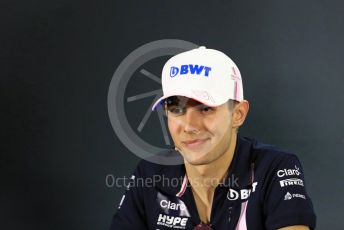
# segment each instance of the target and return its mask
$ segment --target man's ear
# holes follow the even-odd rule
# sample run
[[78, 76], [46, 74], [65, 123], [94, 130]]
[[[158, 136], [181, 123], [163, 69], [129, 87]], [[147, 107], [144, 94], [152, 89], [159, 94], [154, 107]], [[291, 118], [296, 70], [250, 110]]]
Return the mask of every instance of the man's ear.
[[235, 128], [239, 128], [244, 122], [248, 113], [249, 109], [249, 102], [246, 100], [240, 101], [242, 102], [237, 103], [233, 109], [232, 116], [232, 127]]

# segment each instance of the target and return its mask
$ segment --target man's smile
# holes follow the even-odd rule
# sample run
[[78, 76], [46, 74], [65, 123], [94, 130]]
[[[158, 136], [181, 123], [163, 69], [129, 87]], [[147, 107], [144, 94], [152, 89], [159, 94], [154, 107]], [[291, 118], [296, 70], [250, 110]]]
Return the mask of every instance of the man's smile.
[[210, 138], [204, 138], [202, 139], [193, 139], [185, 141], [182, 141], [183, 145], [188, 148], [190, 149], [194, 149], [198, 148], [203, 145], [206, 141], [210, 140]]

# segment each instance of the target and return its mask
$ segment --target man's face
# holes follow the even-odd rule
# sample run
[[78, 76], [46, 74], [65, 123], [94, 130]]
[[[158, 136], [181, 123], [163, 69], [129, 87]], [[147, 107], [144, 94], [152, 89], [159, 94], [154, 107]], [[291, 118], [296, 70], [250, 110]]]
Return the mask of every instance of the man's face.
[[193, 165], [201, 165], [210, 163], [223, 155], [229, 148], [231, 142], [232, 132], [232, 109], [228, 103], [215, 107], [209, 107], [194, 100], [189, 98], [176, 96], [169, 98], [166, 102], [166, 109], [168, 120], [168, 124], [169, 130], [176, 147], [179, 149], [184, 158], [184, 160]]

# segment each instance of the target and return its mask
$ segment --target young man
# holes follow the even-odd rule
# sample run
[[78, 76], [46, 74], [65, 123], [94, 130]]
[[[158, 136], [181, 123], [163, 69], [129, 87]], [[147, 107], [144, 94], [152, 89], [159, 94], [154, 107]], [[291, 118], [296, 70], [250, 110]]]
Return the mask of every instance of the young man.
[[[111, 230], [144, 229], [206, 229], [261, 230], [265, 229], [302, 230], [314, 229], [316, 220], [311, 201], [306, 191], [303, 172], [298, 158], [293, 154], [282, 151], [272, 146], [260, 143], [252, 139], [242, 137], [237, 134], [247, 115], [250, 105], [243, 97], [242, 81], [239, 70], [235, 64], [228, 56], [216, 50], [202, 47], [173, 56], [165, 65], [162, 74], [163, 97], [154, 104], [153, 108], [163, 105], [167, 116], [169, 130], [176, 148], [170, 154], [181, 154], [184, 163], [180, 165], [160, 165], [143, 160], [137, 168], [132, 178], [131, 184], [123, 197], [120, 207], [112, 222]], [[164, 181], [160, 180], [152, 186], [137, 181], [164, 177]], [[167, 183], [177, 178], [184, 178], [178, 185]]]

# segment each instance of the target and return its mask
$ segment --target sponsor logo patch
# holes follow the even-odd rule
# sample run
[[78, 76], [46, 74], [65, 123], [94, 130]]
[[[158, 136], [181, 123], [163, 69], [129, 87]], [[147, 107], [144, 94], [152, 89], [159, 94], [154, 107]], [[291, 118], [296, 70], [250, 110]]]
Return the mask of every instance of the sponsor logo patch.
[[179, 210], [184, 211], [188, 209], [186, 207], [185, 204], [181, 203], [180, 204], [174, 203], [170, 201], [165, 200], [161, 200], [160, 202], [160, 206], [165, 209], [173, 210], [177, 210], [177, 211]]
[[288, 192], [287, 192], [284, 198], [284, 200], [290, 200], [294, 198], [297, 198], [306, 199], [306, 196], [302, 194], [292, 194]]
[[300, 186], [304, 186], [303, 181], [303, 180], [296, 178], [292, 178], [288, 179], [282, 180], [279, 182], [281, 187], [293, 186], [296, 185]]
[[285, 169], [279, 170], [277, 171], [277, 175], [278, 177], [293, 176], [297, 176], [301, 175], [301, 173], [300, 168], [295, 165], [295, 168], [293, 169]]
[[178, 217], [161, 214], [159, 214], [158, 221], [157, 220], [157, 225], [163, 226], [175, 229], [186, 229], [186, 227], [188, 219], [187, 217]]
[[174, 66], [170, 67], [170, 77], [174, 77], [178, 75], [184, 75], [188, 74], [195, 75], [202, 75], [206, 77], [208, 77], [210, 72], [212, 69], [212, 68], [207, 66], [201, 65], [186, 64], [184, 65], [179, 66], [181, 67]]
[[239, 199], [244, 200], [248, 199], [252, 192], [255, 192], [258, 182], [254, 182], [252, 185], [252, 189], [242, 189], [239, 191], [237, 191], [233, 189], [229, 189], [229, 190], [227, 194], [227, 199], [230, 200], [235, 200]]

